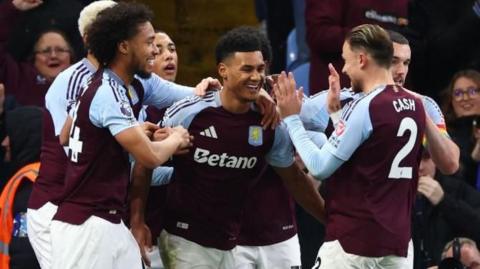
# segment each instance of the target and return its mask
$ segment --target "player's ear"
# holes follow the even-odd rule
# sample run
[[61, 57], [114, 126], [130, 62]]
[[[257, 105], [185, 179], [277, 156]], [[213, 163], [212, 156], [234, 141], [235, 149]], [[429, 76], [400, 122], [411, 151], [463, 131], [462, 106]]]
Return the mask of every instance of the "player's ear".
[[119, 46], [117, 46], [120, 53], [125, 55], [129, 53], [129, 42], [126, 40], [122, 41], [117, 45]]
[[228, 67], [222, 62], [220, 63], [219, 63], [217, 67], [218, 71], [218, 73], [220, 76], [224, 81], [228, 79]]
[[364, 68], [367, 65], [368, 61], [368, 55], [366, 53], [360, 52], [358, 55], [358, 60], [360, 68]]

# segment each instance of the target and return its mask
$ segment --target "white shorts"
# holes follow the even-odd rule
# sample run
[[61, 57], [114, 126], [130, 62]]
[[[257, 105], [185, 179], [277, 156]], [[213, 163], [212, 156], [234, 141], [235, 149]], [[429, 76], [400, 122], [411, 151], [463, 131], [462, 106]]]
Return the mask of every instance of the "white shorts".
[[346, 253], [337, 239], [336, 241], [325, 242], [321, 247], [314, 265], [311, 269], [336, 269], [359, 268], [392, 269], [413, 269], [413, 242], [410, 240], [408, 248], [407, 257], [401, 257], [392, 255], [381, 257], [367, 257]]
[[40, 266], [43, 269], [51, 269], [52, 254], [50, 226], [53, 217], [57, 211], [57, 206], [49, 202], [48, 202], [38, 209], [27, 209], [27, 229], [28, 237], [36, 256]]
[[279, 243], [263, 246], [238, 246], [234, 249], [235, 269], [269, 269], [273, 268], [278, 269], [301, 269], [301, 261], [299, 241], [297, 234], [289, 239]]
[[160, 234], [159, 246], [162, 259], [165, 268], [172, 269], [189, 269], [193, 268], [198, 269], [233, 269], [233, 257], [232, 250], [221, 250], [214, 248], [205, 247], [179, 236], [171, 234], [164, 230]]
[[53, 220], [51, 225], [52, 243], [52, 269], [132, 269], [138, 269], [142, 268], [142, 263], [140, 250], [132, 234], [123, 223], [116, 224], [95, 216], [91, 216], [82, 225], [75, 225], [55, 220]]

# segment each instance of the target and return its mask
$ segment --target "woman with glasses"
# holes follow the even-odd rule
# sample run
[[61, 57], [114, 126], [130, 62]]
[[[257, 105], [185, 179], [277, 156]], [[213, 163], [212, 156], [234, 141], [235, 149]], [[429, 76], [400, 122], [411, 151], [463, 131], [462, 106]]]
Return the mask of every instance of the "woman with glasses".
[[[480, 72], [473, 70], [463, 70], [454, 74], [447, 88], [442, 92], [443, 100], [443, 108], [446, 119], [447, 126], [449, 126], [449, 132], [452, 137], [453, 141], [459, 145], [461, 151], [460, 158], [461, 167], [460, 172], [462, 172], [464, 179], [473, 186], [480, 190], [480, 174], [478, 170], [478, 160], [480, 160], [480, 132], [476, 130], [480, 127]], [[472, 153], [478, 157], [472, 159]]]
[[39, 34], [34, 44], [30, 61], [24, 62], [18, 61], [6, 51], [6, 45], [11, 32], [16, 24], [22, 16], [22, 12], [33, 9], [43, 2], [36, 0], [32, 1], [22, 0], [16, 0], [14, 1], [3, 1], [0, 5], [0, 40], [0, 83], [4, 84], [6, 94], [14, 96], [17, 102], [22, 105], [30, 105], [43, 106], [45, 95], [51, 83], [58, 74], [69, 66], [73, 61], [73, 52], [71, 47], [64, 34], [58, 30], [52, 29], [45, 30]]

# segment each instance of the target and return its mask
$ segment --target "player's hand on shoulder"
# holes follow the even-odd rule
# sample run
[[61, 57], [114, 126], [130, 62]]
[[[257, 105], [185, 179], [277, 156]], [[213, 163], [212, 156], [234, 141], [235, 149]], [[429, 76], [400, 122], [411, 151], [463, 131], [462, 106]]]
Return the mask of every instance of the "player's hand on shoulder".
[[279, 125], [280, 121], [280, 115], [277, 109], [276, 104], [272, 97], [263, 89], [261, 89], [260, 93], [255, 103], [259, 109], [261, 114], [263, 115], [261, 122], [264, 130], [268, 128], [275, 129]]
[[283, 71], [278, 78], [278, 82], [274, 85], [274, 89], [275, 95], [281, 118], [283, 119], [291, 115], [299, 114], [301, 109], [303, 97], [303, 87], [298, 90], [296, 88], [296, 83], [292, 73], [287, 74]]
[[131, 226], [131, 232], [138, 244], [140, 249], [142, 258], [146, 265], [149, 266], [151, 265], [150, 259], [148, 257], [147, 252], [150, 252], [152, 247], [152, 239], [151, 232], [148, 226], [144, 223], [139, 223]]
[[194, 92], [196, 96], [204, 96], [208, 91], [212, 91], [218, 90], [222, 88], [222, 86], [219, 80], [211, 77], [207, 77], [207, 78], [202, 79], [202, 81], [196, 85]]
[[43, 1], [41, 0], [13, 0], [12, 3], [15, 7], [17, 9], [21, 11], [27, 11], [37, 7], [42, 4], [43, 4]]

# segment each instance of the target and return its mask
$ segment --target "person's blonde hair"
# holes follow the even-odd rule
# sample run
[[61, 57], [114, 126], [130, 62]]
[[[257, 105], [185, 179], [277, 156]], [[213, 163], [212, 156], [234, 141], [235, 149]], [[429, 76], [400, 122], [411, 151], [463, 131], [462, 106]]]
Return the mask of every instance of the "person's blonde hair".
[[98, 1], [95, 1], [84, 7], [80, 13], [78, 20], [78, 28], [81, 36], [84, 37], [84, 36], [87, 31], [87, 29], [95, 19], [100, 12], [107, 8], [109, 8], [117, 4], [117, 3], [111, 0], [102, 0]]

